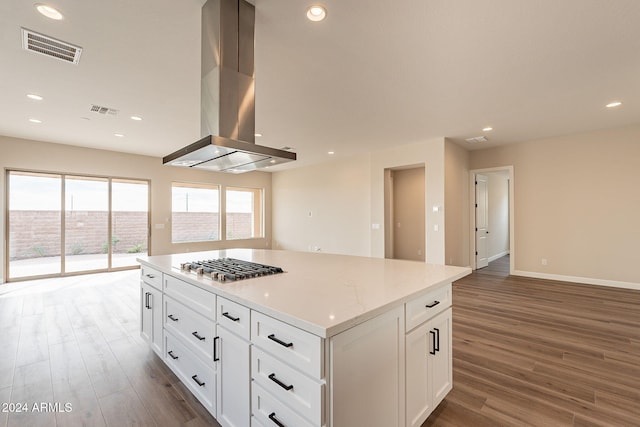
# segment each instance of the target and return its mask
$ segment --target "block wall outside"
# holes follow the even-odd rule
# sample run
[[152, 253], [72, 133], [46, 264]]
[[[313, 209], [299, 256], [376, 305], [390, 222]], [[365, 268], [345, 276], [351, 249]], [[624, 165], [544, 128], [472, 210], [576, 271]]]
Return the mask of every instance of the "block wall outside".
[[[11, 260], [60, 255], [61, 227], [60, 211], [33, 211], [10, 211], [9, 256]], [[66, 213], [65, 224], [66, 231], [65, 242], [65, 252], [69, 255], [92, 254], [106, 253], [108, 241], [107, 231], [108, 221], [107, 212], [95, 211], [74, 211]], [[113, 253], [142, 252], [147, 251], [148, 216], [147, 212], [131, 212], [122, 211], [113, 213], [112, 248]], [[191, 213], [173, 213], [172, 222], [172, 231], [175, 241], [196, 241], [219, 240], [219, 214], [189, 212]], [[227, 217], [227, 239], [251, 238], [252, 213], [229, 213]], [[202, 224], [217, 224], [214, 228]]]

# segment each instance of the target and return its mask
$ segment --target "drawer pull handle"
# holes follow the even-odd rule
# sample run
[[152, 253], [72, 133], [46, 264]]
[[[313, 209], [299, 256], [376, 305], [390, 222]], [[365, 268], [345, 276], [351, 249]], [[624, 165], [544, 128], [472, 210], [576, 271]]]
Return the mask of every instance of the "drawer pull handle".
[[429, 304], [424, 307], [428, 308], [432, 308], [441, 303], [439, 302], [441, 301], [435, 301], [431, 304]]
[[176, 321], [180, 320], [179, 319], [173, 316], [175, 315], [171, 314], [167, 316], [169, 317], [168, 318], [175, 322]]
[[155, 275], [151, 274], [146, 274], [146, 278], [147, 277], [151, 279], [155, 278]]
[[197, 331], [193, 332], [192, 333], [193, 337], [194, 336], [201, 341], [205, 340], [206, 338], [207, 337], [200, 336]]
[[268, 335], [268, 338], [273, 341], [285, 347], [292, 347], [294, 343], [290, 342], [288, 343], [276, 338], [274, 334], [270, 334], [272, 335]]
[[270, 420], [274, 422], [277, 426], [282, 427], [286, 427], [285, 425], [276, 418], [276, 413], [274, 412], [272, 412], [268, 417]]
[[205, 385], [205, 382], [201, 382], [197, 377], [197, 375], [193, 375], [195, 376], [192, 376], [192, 379], [201, 387]]
[[277, 384], [281, 387], [288, 391], [292, 389], [293, 389], [294, 386], [292, 385], [287, 385], [282, 382], [276, 378], [275, 373], [272, 373], [267, 377], [271, 380]]
[[213, 361], [219, 361], [220, 359], [217, 355], [217, 348], [216, 344], [217, 340], [221, 337], [217, 336], [216, 336], [213, 341], [213, 350], [214, 352], [213, 357]]
[[434, 328], [434, 329], [436, 333], [436, 338], [434, 343], [434, 347], [436, 352], [440, 351], [439, 346], [440, 342], [439, 341], [439, 330], [438, 328]]
[[228, 314], [230, 313], [226, 312], [225, 312], [221, 314], [223, 315], [223, 316], [235, 322], [239, 321], [241, 319], [238, 317], [234, 317]]
[[179, 357], [174, 355], [173, 352], [174, 351], [169, 351], [168, 354], [171, 358], [175, 360], [179, 358]]
[[432, 346], [433, 350], [428, 351], [431, 355], [435, 355], [436, 353], [436, 335], [434, 331], [429, 331], [430, 336], [431, 334], [432, 340]]

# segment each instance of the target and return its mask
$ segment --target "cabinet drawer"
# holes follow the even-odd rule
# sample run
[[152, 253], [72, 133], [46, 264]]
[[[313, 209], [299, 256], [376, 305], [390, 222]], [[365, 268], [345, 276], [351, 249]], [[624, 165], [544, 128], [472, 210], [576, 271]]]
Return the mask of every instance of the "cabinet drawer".
[[212, 414], [216, 414], [216, 374], [213, 368], [205, 364], [190, 351], [179, 341], [169, 333], [165, 333], [165, 360], [167, 364], [186, 386], [196, 397]]
[[315, 381], [269, 355], [254, 346], [252, 350], [252, 378], [274, 397], [293, 409], [316, 425], [323, 425], [324, 404], [323, 399], [324, 384]]
[[251, 339], [252, 343], [267, 351], [288, 364], [315, 378], [321, 379], [324, 377], [323, 366], [324, 351], [323, 346], [324, 340], [319, 337], [253, 310], [251, 316]]
[[218, 296], [217, 301], [217, 315], [218, 323], [223, 326], [228, 330], [236, 334], [242, 338], [248, 341], [250, 340], [250, 309], [244, 306], [224, 298]]
[[164, 324], [165, 329], [189, 343], [189, 348], [205, 360], [213, 361], [215, 330], [215, 323], [191, 310], [173, 299], [169, 297], [165, 297]]
[[216, 301], [216, 295], [184, 281], [169, 275], [164, 275], [165, 294], [169, 295], [186, 306], [198, 312], [211, 320], [215, 321]]
[[146, 283], [154, 287], [159, 290], [162, 290], [162, 273], [158, 270], [143, 264], [141, 266], [141, 279]]
[[410, 330], [433, 317], [451, 306], [451, 284], [449, 283], [431, 291], [421, 297], [406, 303], [406, 311], [405, 326], [406, 332]]
[[310, 423], [273, 397], [255, 382], [252, 382], [252, 413], [258, 422], [266, 426], [304, 427], [313, 427], [313, 424]]

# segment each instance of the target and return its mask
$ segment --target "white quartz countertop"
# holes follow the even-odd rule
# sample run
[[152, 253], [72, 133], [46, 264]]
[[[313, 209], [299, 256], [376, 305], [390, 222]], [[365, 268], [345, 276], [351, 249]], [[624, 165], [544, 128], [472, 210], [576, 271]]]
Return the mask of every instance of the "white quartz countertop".
[[[431, 289], [464, 277], [471, 272], [470, 268], [428, 264], [422, 262], [315, 253], [272, 250], [230, 249], [224, 250], [143, 257], [138, 261], [212, 292], [324, 338], [330, 337], [426, 293]], [[226, 257], [249, 261], [283, 268], [285, 273], [236, 281], [217, 282], [207, 277], [198, 277], [195, 273], [181, 271], [179, 267], [181, 263]]]

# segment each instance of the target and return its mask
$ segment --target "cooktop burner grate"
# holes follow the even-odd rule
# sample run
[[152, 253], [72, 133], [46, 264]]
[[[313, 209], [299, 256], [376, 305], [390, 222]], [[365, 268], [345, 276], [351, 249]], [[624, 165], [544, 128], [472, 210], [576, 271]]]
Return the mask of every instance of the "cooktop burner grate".
[[180, 267], [182, 271], [193, 271], [200, 276], [207, 276], [219, 281], [233, 281], [275, 274], [284, 272], [282, 268], [255, 263], [231, 258], [222, 258], [220, 259], [214, 259], [183, 263]]

